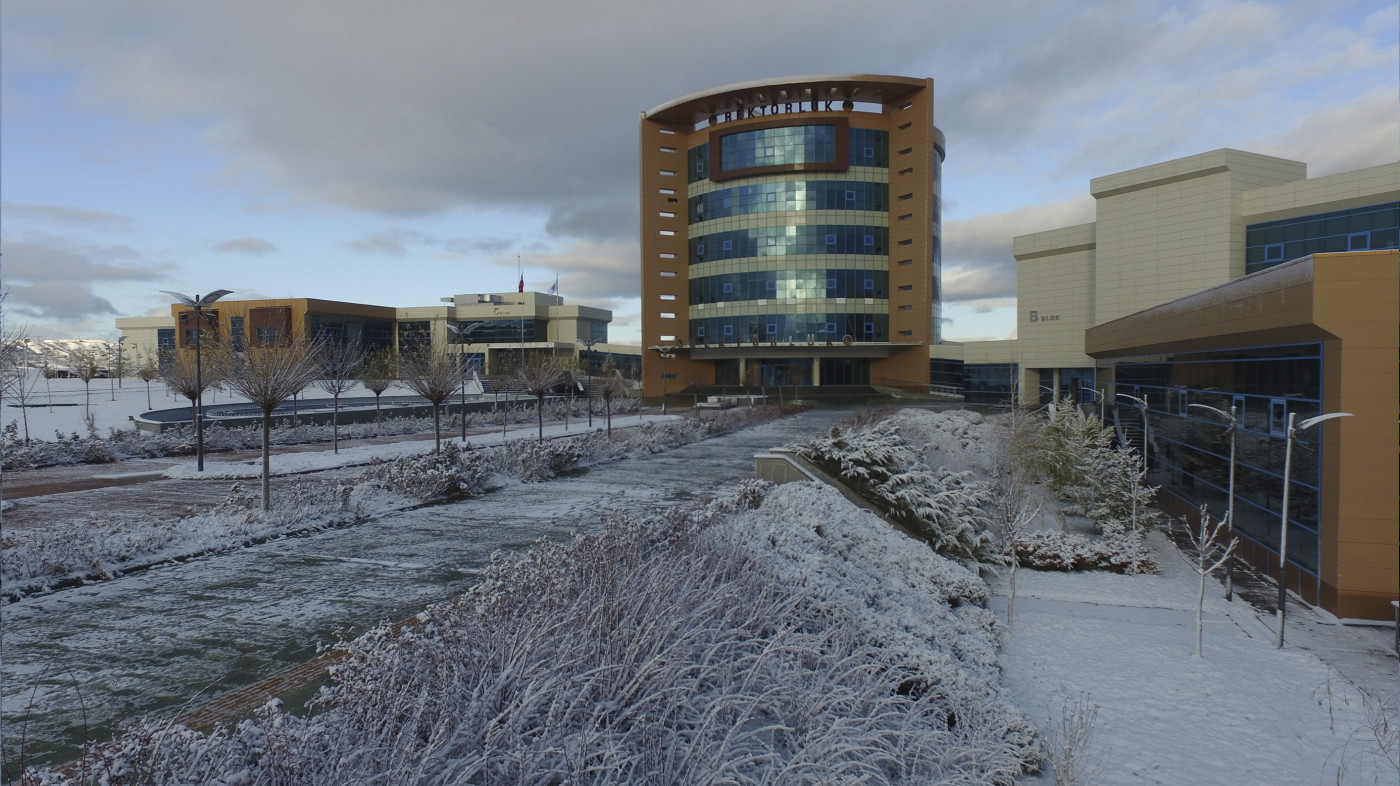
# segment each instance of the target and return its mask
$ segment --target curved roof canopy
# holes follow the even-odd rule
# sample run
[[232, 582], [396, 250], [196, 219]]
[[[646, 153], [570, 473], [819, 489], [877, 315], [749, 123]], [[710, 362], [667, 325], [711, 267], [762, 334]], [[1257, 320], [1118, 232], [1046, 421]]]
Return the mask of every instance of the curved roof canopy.
[[735, 83], [688, 95], [660, 105], [644, 113], [644, 118], [666, 123], [693, 124], [708, 120], [712, 115], [741, 110], [756, 106], [816, 101], [888, 103], [927, 87], [925, 79], [896, 76], [860, 74], [838, 74], [787, 77]]

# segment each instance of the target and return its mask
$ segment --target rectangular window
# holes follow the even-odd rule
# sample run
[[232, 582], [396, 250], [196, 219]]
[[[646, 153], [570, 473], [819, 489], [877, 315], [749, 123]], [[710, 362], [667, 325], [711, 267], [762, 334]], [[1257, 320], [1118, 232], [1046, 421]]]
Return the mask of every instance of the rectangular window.
[[672, 294], [662, 294], [658, 297], [663, 301], [672, 301], [676, 300], [676, 296]]
[[670, 278], [676, 277], [676, 271], [660, 271], [660, 276]]
[[834, 278], [826, 278], [826, 287], [828, 290], [832, 290], [836, 289], [837, 285], [837, 280]]
[[676, 218], [676, 212], [665, 211], [661, 211], [659, 214], [660, 217], [665, 218]]
[[777, 238], [772, 236], [768, 236], [765, 243], [769, 246], [777, 246]]
[[897, 243], [901, 246], [907, 246], [912, 245], [913, 239], [911, 238], [909, 239], [902, 240]]
[[898, 311], [912, 311], [912, 305], [902, 305], [898, 307]]
[[834, 234], [826, 234], [825, 239], [826, 245], [832, 246], [836, 245], [837, 241], [837, 236]]
[[673, 312], [660, 312], [660, 318], [665, 319], [675, 319], [677, 315]]
[[845, 201], [849, 202], [853, 202], [856, 197], [856, 192], [853, 190], [845, 190]]
[[914, 285], [910, 284], [902, 285], [898, 287], [900, 291], [912, 291]]
[[1265, 262], [1278, 262], [1283, 260], [1284, 256], [1283, 244], [1273, 244], [1265, 246], [1264, 252]]
[[1348, 251], [1368, 250], [1370, 247], [1370, 232], [1364, 232], [1362, 233], [1353, 233], [1348, 236]]
[[663, 129], [659, 129], [660, 133], [664, 135], [675, 135], [676, 132], [674, 130], [662, 128]]
[[662, 146], [660, 149], [661, 152], [666, 153], [673, 153], [677, 152], [675, 147], [670, 147]]
[[912, 259], [899, 260], [898, 265], [901, 266], [912, 266]]
[[662, 335], [659, 337], [661, 342], [674, 342], [676, 339], [675, 335]]
[[908, 147], [898, 151], [898, 155], [906, 155], [912, 153], [912, 147]]
[[766, 289], [769, 291], [776, 291], [776, 280], [767, 280], [766, 283]]
[[875, 240], [874, 235], [866, 234], [863, 240], [864, 246], [869, 247], [873, 247], [875, 244]]
[[899, 130], [904, 130], [909, 129], [912, 125], [912, 120], [911, 122], [907, 122], [898, 126]]
[[665, 188], [660, 188], [659, 193], [663, 195], [676, 195], [676, 189]]
[[696, 337], [703, 339], [705, 335], [705, 326], [696, 326]]
[[864, 158], [869, 159], [873, 159], [875, 156], [875, 152], [873, 147], [864, 147], [863, 150]]
[[863, 333], [866, 335], [872, 335], [875, 331], [875, 323], [871, 322], [865, 322], [863, 326]]
[[827, 322], [825, 326], [825, 333], [829, 336], [834, 336], [837, 332], [836, 327], [836, 323], [832, 322]]
[[874, 280], [871, 278], [865, 278], [863, 284], [864, 282], [864, 289], [868, 291], [874, 289]]
[[723, 334], [726, 336], [733, 336], [733, 324], [727, 324], [723, 326]]
[[734, 284], [731, 282], [727, 282], [723, 284], [723, 290], [724, 294], [732, 294], [734, 290]]
[[672, 170], [663, 170], [658, 171], [661, 176], [666, 176], [668, 177], [676, 175], [676, 172]]
[[1277, 436], [1286, 436], [1287, 428], [1287, 420], [1286, 401], [1278, 399], [1272, 399], [1270, 402], [1270, 434]]
[[728, 239], [727, 239], [722, 242], [724, 252], [725, 251], [732, 251], [733, 247], [733, 241]]
[[705, 253], [705, 247], [704, 243], [697, 243], [695, 249], [696, 247], [696, 255], [704, 257]]
[[913, 215], [912, 213], [908, 213], [902, 215], [898, 217], [898, 220], [903, 221], [912, 219]]
[[907, 193], [898, 197], [898, 201], [905, 201], [909, 200], [913, 198], [913, 193]]
[[658, 231], [661, 236], [666, 236], [668, 237], [675, 236], [676, 232], [673, 230], [663, 229]]
[[669, 252], [663, 252], [659, 254], [659, 258], [666, 259], [676, 259], [676, 254]]
[[905, 337], [912, 336], [913, 330], [902, 330], [898, 332], [900, 335]]
[[908, 167], [897, 172], [898, 175], [905, 175], [912, 174], [913, 170], [913, 167]]

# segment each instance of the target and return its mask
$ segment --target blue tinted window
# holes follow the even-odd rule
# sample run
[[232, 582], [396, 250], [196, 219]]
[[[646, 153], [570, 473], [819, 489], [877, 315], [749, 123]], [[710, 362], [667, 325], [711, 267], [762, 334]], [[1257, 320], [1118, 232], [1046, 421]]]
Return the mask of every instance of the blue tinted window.
[[822, 269], [759, 270], [695, 277], [689, 281], [689, 305], [697, 305], [767, 299], [810, 299], [854, 297], [883, 299], [889, 296], [888, 272], [847, 269]]
[[834, 125], [809, 125], [760, 129], [725, 135], [720, 138], [720, 159], [722, 172], [754, 167], [811, 163], [828, 163], [836, 161], [836, 130]]
[[[885, 255], [888, 233], [888, 228], [853, 225], [802, 225], [787, 227], [763, 227], [715, 233], [698, 238], [690, 260], [691, 264], [720, 260], [798, 254], [832, 254]], [[706, 253], [707, 243], [710, 251]]]
[[887, 183], [839, 181], [783, 181], [743, 185], [717, 190], [688, 199], [690, 219], [692, 223], [740, 215], [778, 211], [831, 210], [835, 209], [880, 212], [889, 211], [888, 188]]
[[1283, 262], [1311, 254], [1400, 247], [1400, 203], [1393, 202], [1365, 207], [1249, 225], [1246, 229], [1246, 273], [1252, 273]]

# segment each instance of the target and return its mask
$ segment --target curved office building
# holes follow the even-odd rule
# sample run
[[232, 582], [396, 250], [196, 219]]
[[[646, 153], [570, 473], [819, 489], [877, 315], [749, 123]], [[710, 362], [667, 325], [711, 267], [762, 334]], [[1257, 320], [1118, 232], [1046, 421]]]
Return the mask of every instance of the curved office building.
[[670, 393], [690, 385], [926, 385], [929, 377], [929, 344], [939, 342], [940, 172], [945, 152], [943, 135], [933, 124], [933, 80], [870, 75], [826, 75], [740, 83], [679, 98], [642, 114], [640, 123], [643, 345], [668, 347], [665, 369], [657, 351], [643, 355], [646, 395], [660, 395], [665, 372]]

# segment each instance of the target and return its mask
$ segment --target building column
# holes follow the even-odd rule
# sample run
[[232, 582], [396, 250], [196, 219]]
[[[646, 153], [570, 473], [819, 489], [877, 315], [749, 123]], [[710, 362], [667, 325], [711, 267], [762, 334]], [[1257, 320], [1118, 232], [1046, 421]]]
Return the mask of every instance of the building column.
[[820, 375], [820, 358], [816, 357], [812, 357], [812, 369], [811, 374], [812, 382], [814, 387], [820, 387], [822, 383]]

